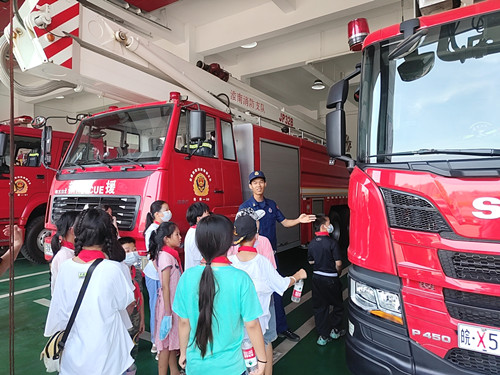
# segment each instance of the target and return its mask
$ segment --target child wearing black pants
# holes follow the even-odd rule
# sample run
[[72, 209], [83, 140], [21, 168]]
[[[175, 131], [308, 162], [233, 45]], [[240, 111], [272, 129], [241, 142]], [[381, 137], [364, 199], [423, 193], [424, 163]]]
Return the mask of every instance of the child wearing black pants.
[[[313, 265], [312, 288], [312, 295], [315, 323], [319, 336], [317, 342], [318, 345], [324, 346], [333, 339], [337, 339], [345, 334], [345, 329], [342, 329], [343, 311], [342, 286], [340, 281], [340, 277], [342, 266], [340, 248], [337, 242], [328, 235], [333, 232], [333, 228], [328, 217], [324, 215], [316, 215], [316, 219], [313, 224], [315, 232], [315, 238], [309, 243], [308, 250], [308, 262]], [[329, 312], [330, 306], [334, 306], [330, 321]]]

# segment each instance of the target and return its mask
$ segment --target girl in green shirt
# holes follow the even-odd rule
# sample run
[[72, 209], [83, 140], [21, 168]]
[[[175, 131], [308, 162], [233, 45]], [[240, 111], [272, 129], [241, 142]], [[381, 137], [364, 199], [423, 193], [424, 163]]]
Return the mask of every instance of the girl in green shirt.
[[262, 312], [252, 280], [246, 273], [231, 266], [226, 254], [233, 241], [233, 225], [230, 220], [221, 215], [209, 215], [198, 222], [196, 233], [196, 242], [206, 264], [190, 268], [184, 272], [179, 281], [173, 305], [174, 312], [180, 317], [179, 326], [180, 355], [179, 362], [188, 375], [234, 374], [239, 375], [246, 372], [241, 346], [243, 338], [243, 328], [246, 328], [258, 359], [258, 369], [251, 375], [260, 375], [264, 373], [265, 365], [267, 361], [262, 333], [258, 319]]

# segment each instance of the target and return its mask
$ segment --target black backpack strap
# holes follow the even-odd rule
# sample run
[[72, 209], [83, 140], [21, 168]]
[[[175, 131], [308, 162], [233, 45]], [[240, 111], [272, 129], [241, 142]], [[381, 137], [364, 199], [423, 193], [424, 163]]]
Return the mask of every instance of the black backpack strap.
[[97, 265], [104, 259], [98, 258], [92, 263], [87, 271], [83, 284], [81, 288], [74, 307], [72, 313], [70, 317], [62, 338], [58, 344], [58, 346], [61, 351], [63, 350], [70, 331], [74, 322], [82, 301], [88, 285], [92, 274]]

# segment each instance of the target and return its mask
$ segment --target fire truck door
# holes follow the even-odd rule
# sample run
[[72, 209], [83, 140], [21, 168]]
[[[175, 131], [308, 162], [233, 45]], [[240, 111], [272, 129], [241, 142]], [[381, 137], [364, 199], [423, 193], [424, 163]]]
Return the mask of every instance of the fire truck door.
[[173, 182], [171, 190], [173, 199], [173, 204], [177, 206], [179, 210], [185, 212], [191, 203], [198, 202], [205, 202], [212, 210], [223, 205], [223, 201], [224, 189], [222, 185], [221, 170], [221, 165], [222, 155], [219, 155], [219, 149], [214, 139], [216, 128], [216, 119], [207, 115], [206, 133], [206, 139], [202, 142], [190, 142], [187, 133], [187, 124], [186, 117], [183, 113], [180, 118], [174, 149], [173, 162], [170, 175]]
[[[28, 204], [30, 199], [39, 193], [46, 194], [48, 181], [46, 170], [40, 163], [40, 138], [26, 136], [14, 135], [15, 148], [14, 161], [7, 157], [5, 170], [2, 170], [2, 178], [9, 178], [9, 173], [8, 168], [14, 166], [14, 196], [15, 200], [14, 213], [16, 220], [20, 217], [25, 208]], [[9, 183], [2, 183], [2, 191], [4, 187], [7, 193], [9, 189]], [[9, 195], [5, 194], [6, 198]]]

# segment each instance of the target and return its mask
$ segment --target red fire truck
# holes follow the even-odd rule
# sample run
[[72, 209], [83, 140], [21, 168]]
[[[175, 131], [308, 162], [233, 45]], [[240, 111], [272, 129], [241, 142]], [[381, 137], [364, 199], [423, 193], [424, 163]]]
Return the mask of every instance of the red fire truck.
[[[10, 189], [9, 171], [12, 166], [15, 170], [14, 209], [15, 223], [21, 227], [25, 228], [26, 233], [25, 242], [21, 250], [22, 254], [29, 260], [36, 263], [44, 263], [43, 243], [44, 237], [49, 233], [44, 227], [45, 215], [51, 182], [56, 169], [50, 169], [50, 165], [56, 167], [64, 154], [70, 143], [73, 134], [64, 132], [52, 132], [52, 149], [51, 154], [53, 162], [47, 161], [48, 169], [40, 163], [41, 138], [42, 130], [20, 126], [14, 127], [15, 160], [11, 160], [8, 154], [10, 126], [0, 124], [0, 143], [5, 146], [0, 152], [0, 195], [7, 199]], [[9, 223], [9, 206], [5, 200], [0, 209], [0, 228]], [[8, 246], [8, 239], [0, 231], [0, 247]]]
[[[213, 212], [233, 217], [242, 201], [250, 196], [247, 177], [253, 169], [261, 169], [266, 173], [269, 189], [266, 193], [276, 199], [286, 217], [297, 217], [300, 212], [323, 212], [330, 215], [335, 222], [338, 236], [347, 237], [341, 230], [346, 230], [348, 173], [343, 162], [330, 163], [324, 146], [299, 137], [248, 123], [233, 125], [231, 115], [213, 108], [184, 100], [178, 92], [171, 92], [169, 101], [115, 109], [86, 118], [81, 123], [58, 173], [52, 183], [46, 228], [54, 229], [54, 223], [63, 212], [101, 205], [111, 205], [121, 235], [135, 237], [139, 250], [144, 250], [144, 225], [151, 203], [159, 199], [165, 200], [173, 213], [173, 219], [184, 233], [189, 228], [184, 214], [191, 203], [201, 201], [207, 203]], [[279, 248], [283, 250], [307, 242], [311, 237], [311, 226], [302, 226], [278, 232]]]
[[[473, 5], [415, 19], [369, 34], [363, 44], [363, 59], [356, 72], [330, 88], [327, 107], [335, 109], [327, 115], [327, 142], [330, 155], [350, 163], [349, 207], [351, 213], [349, 259], [352, 265], [349, 271], [350, 300], [346, 354], [349, 368], [355, 374], [499, 374], [500, 363], [500, 120], [496, 110], [500, 76], [500, 1], [485, 1]], [[358, 150], [355, 160], [347, 158], [341, 136], [345, 136], [345, 117], [343, 108], [348, 92], [348, 80], [360, 71], [361, 77], [359, 97]]]

